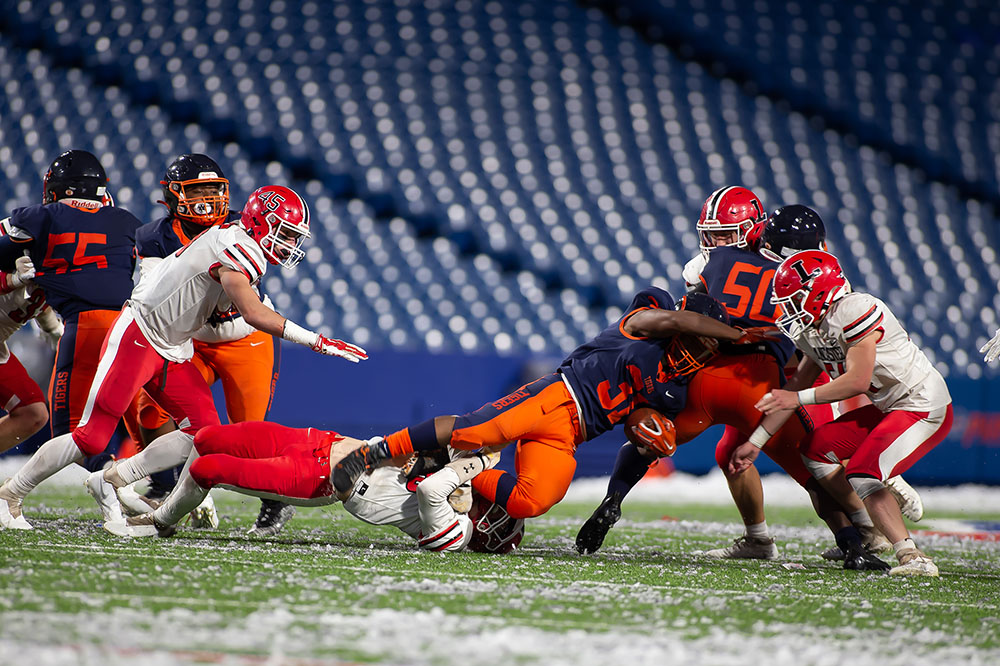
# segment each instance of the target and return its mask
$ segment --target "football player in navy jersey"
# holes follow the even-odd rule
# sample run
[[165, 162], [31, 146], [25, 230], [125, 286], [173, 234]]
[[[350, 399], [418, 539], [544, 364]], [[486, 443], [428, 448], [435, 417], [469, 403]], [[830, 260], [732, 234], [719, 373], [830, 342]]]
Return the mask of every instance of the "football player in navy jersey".
[[[234, 307], [224, 313], [216, 313], [207, 325], [193, 337], [195, 351], [192, 361], [210, 386], [218, 379], [222, 382], [229, 423], [266, 420], [271, 404], [280, 366], [280, 341], [249, 326]], [[166, 216], [143, 226], [136, 232], [136, 246], [142, 274], [149, 272], [165, 257], [170, 256], [208, 228], [227, 221], [237, 222], [241, 214], [230, 209], [230, 184], [220, 166], [206, 154], [181, 154], [169, 165], [162, 180], [163, 202], [169, 212]], [[177, 428], [164, 408], [157, 405], [144, 390], [137, 398], [137, 424], [130, 424], [132, 431], [138, 430], [144, 444]], [[278, 533], [294, 512], [294, 507], [266, 498], [250, 534], [265, 536]], [[173, 488], [180, 473], [179, 467], [154, 474], [149, 498], [153, 507]], [[216, 527], [219, 521], [209, 495], [192, 515], [195, 527]], [[257, 289], [263, 303], [271, 308], [270, 301], [257, 285]]]
[[[755, 334], [729, 326], [725, 312], [715, 300], [702, 295], [686, 302], [686, 310], [675, 310], [672, 297], [661, 289], [649, 288], [636, 295], [626, 314], [596, 337], [570, 354], [553, 374], [547, 375], [476, 411], [460, 416], [439, 416], [358, 448], [334, 467], [334, 489], [339, 493], [348, 494], [360, 474], [395, 456], [446, 447], [470, 450], [516, 442], [515, 475], [492, 469], [477, 476], [473, 488], [494, 505], [497, 512], [517, 519], [542, 515], [566, 494], [576, 466], [574, 457], [576, 446], [613, 428], [638, 406], [650, 406], [669, 419], [684, 407], [687, 380], [714, 352], [718, 341], [756, 341]], [[664, 432], [663, 450], [672, 446], [672, 431]]]
[[[48, 390], [51, 433], [55, 436], [69, 433], [81, 420], [89, 389], [95, 375], [105, 335], [132, 291], [135, 262], [134, 238], [140, 221], [128, 211], [112, 206], [104, 168], [93, 154], [82, 150], [71, 150], [58, 155], [44, 176], [42, 204], [16, 209], [6, 223], [9, 233], [0, 239], [0, 265], [10, 269], [18, 258], [27, 255], [36, 269], [31, 281], [44, 292], [44, 300], [62, 319], [66, 329], [57, 346], [54, 368]], [[94, 472], [110, 459], [107, 452], [86, 458], [84, 466]]]

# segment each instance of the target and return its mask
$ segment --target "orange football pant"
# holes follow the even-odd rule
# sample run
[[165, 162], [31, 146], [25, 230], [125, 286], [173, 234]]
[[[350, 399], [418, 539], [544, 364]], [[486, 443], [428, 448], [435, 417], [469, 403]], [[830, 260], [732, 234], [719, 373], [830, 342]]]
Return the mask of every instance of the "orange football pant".
[[[717, 356], [696, 373], [689, 384], [685, 409], [674, 419], [678, 445], [689, 441], [711, 426], [720, 424], [729, 425], [748, 437], [764, 417], [754, 406], [766, 393], [781, 386], [782, 370], [773, 357], [764, 354], [737, 356]], [[770, 440], [763, 448], [764, 452], [802, 486], [812, 478], [798, 451], [799, 444], [812, 429], [810, 417], [801, 409]], [[740, 443], [733, 438], [724, 438], [723, 443], [734, 447]], [[728, 452], [720, 452], [721, 446], [716, 451], [717, 462], [722, 454], [728, 464]]]
[[[499, 501], [513, 518], [535, 517], [544, 513], [565, 496], [576, 468], [575, 449], [584, 439], [575, 403], [559, 374], [552, 374], [535, 381], [500, 399], [456, 419], [450, 441], [452, 448], [469, 450], [516, 441], [516, 481], [508, 492], [500, 486], [510, 487], [509, 480], [502, 480], [508, 474], [499, 470], [486, 470], [473, 480], [473, 488], [490, 501]], [[386, 440], [393, 456], [413, 449], [407, 431], [403, 430], [388, 436]]]

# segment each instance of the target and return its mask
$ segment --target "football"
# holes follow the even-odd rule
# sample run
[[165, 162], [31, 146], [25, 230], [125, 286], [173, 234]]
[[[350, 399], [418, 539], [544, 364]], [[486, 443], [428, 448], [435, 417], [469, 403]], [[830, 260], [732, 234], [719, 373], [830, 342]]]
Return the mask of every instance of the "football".
[[630, 442], [659, 456], [670, 456], [676, 451], [676, 432], [672, 421], [655, 409], [648, 407], [639, 407], [628, 414], [625, 421], [625, 434]]

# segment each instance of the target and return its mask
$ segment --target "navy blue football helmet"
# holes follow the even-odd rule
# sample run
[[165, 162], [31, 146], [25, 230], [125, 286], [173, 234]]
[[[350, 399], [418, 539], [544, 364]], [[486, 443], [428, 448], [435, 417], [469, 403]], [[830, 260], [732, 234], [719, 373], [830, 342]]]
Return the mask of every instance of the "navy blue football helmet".
[[230, 201], [229, 182], [219, 165], [209, 157], [203, 154], [185, 154], [178, 157], [169, 165], [161, 182], [164, 200], [159, 202], [167, 206], [171, 216], [189, 222], [202, 226], [212, 226], [228, 219]]
[[778, 208], [770, 216], [764, 225], [759, 241], [759, 250], [762, 255], [775, 261], [781, 262], [789, 256], [803, 250], [826, 250], [826, 233], [824, 224], [817, 212], [803, 205], [793, 204]]
[[51, 164], [43, 180], [43, 203], [51, 203], [62, 199], [73, 198], [100, 201], [104, 200], [108, 179], [105, 171], [99, 160], [90, 152], [82, 150], [69, 150], [59, 155]]

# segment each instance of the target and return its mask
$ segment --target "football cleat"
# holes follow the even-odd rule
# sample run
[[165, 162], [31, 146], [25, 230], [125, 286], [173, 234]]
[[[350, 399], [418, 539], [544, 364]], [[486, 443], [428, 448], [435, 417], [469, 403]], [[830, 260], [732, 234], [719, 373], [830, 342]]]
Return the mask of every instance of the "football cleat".
[[7, 489], [7, 481], [0, 488], [0, 528], [7, 529], [29, 530], [34, 528], [23, 516], [22, 511], [22, 498], [16, 496]]
[[293, 506], [274, 500], [262, 499], [260, 511], [254, 525], [247, 531], [248, 535], [264, 537], [278, 534], [286, 523], [294, 516], [296, 512]]
[[[867, 551], [871, 553], [885, 553], [892, 549], [891, 542], [873, 526], [865, 526], [857, 528], [862, 538], [862, 544]], [[844, 560], [844, 554], [840, 547], [834, 546], [820, 553], [824, 559], [837, 561]]]
[[902, 550], [896, 555], [899, 561], [899, 565], [889, 570], [889, 575], [904, 576], [922, 576], [939, 577], [939, 570], [933, 560], [916, 548]]
[[876, 571], [889, 571], [890, 565], [874, 555], [867, 548], [856, 542], [848, 545], [848, 550], [844, 559], [844, 569], [849, 570]]
[[121, 523], [124, 519], [114, 486], [103, 479], [103, 470], [99, 470], [90, 474], [84, 484], [89, 494], [94, 498], [101, 510], [104, 522]]
[[914, 522], [920, 521], [923, 516], [924, 510], [920, 496], [902, 477], [897, 475], [886, 480], [885, 485], [893, 496], [897, 503], [903, 516]]
[[620, 492], [615, 492], [605, 498], [589, 519], [585, 522], [578, 533], [575, 543], [578, 552], [585, 555], [595, 553], [601, 546], [608, 532], [621, 517], [621, 503], [623, 498]]
[[161, 500], [137, 493], [132, 485], [128, 485], [122, 487], [116, 488], [118, 498], [124, 512], [130, 515], [140, 515], [156, 509], [162, 504]]
[[736, 559], [752, 559], [773, 560], [778, 558], [779, 554], [773, 538], [759, 539], [744, 535], [734, 540], [734, 544], [728, 547], [706, 551], [702, 555], [713, 558]]
[[156, 520], [153, 515], [153, 511], [138, 516], [130, 517], [124, 520], [129, 532], [129, 536], [143, 537], [156, 535], [162, 538], [167, 538], [173, 536], [177, 529], [175, 525], [166, 525]]
[[197, 529], [214, 529], [218, 527], [220, 522], [214, 501], [209, 493], [205, 498], [189, 515], [190, 527]]

